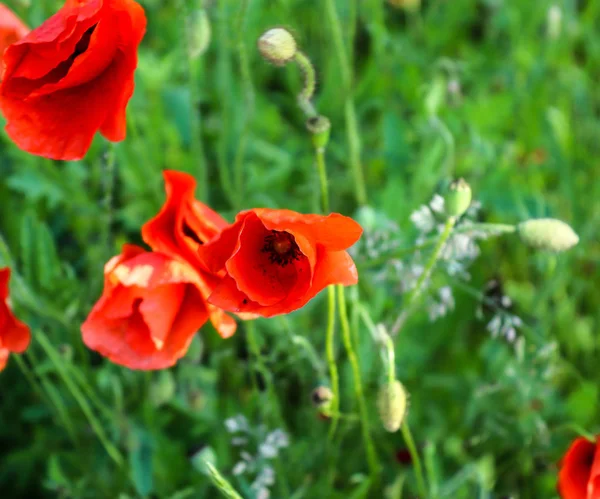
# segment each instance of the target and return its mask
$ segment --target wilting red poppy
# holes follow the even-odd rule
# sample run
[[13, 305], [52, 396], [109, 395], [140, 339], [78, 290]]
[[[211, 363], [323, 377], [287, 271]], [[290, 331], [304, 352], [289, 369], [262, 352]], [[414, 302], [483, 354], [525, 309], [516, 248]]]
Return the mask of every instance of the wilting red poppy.
[[321, 290], [331, 284], [355, 285], [358, 277], [354, 262], [345, 250], [354, 244], [362, 235], [362, 228], [353, 220], [338, 214], [326, 216], [301, 214], [287, 210], [255, 209], [238, 214], [235, 223], [223, 230], [219, 236], [209, 243], [198, 248], [198, 253], [209, 269], [215, 272], [224, 272], [224, 277], [209, 298], [209, 302], [226, 310], [238, 313], [253, 313], [266, 317], [288, 313], [303, 306]]
[[19, 40], [28, 34], [29, 30], [27, 26], [7, 7], [4, 4], [0, 3], [0, 56], [2, 55], [8, 46]]
[[163, 254], [147, 252], [137, 246], [125, 245], [122, 254], [111, 259], [105, 267], [105, 280], [103, 294], [82, 326], [83, 341], [90, 348], [97, 351], [114, 362], [135, 369], [160, 369], [172, 366], [186, 353], [194, 335], [208, 319], [208, 312], [199, 289], [198, 273], [186, 263]]
[[[164, 171], [166, 201], [158, 215], [146, 223], [142, 229], [143, 239], [153, 250], [187, 262], [197, 270], [200, 289], [202, 295], [206, 300], [219, 282], [219, 277], [205, 266], [198, 255], [198, 248], [218, 235], [222, 229], [228, 225], [222, 217], [194, 197], [196, 182], [193, 176], [186, 173], [174, 171]], [[207, 303], [210, 318], [213, 325], [222, 337], [226, 338], [234, 334], [236, 327], [235, 320], [227, 315], [220, 309]]]
[[30, 342], [31, 337], [29, 327], [17, 319], [13, 314], [6, 302], [9, 294], [8, 284], [10, 277], [10, 268], [0, 269], [0, 371], [5, 367], [10, 353], [21, 353], [26, 350]]
[[9, 47], [4, 54], [5, 71], [0, 88], [0, 108], [7, 121], [6, 131], [18, 147], [30, 153], [58, 160], [76, 160], [84, 157], [98, 129], [111, 142], [125, 139], [126, 129], [125, 109], [134, 89], [134, 74], [137, 64], [137, 48], [145, 32], [146, 20], [142, 7], [133, 0], [68, 0], [58, 12], [22, 39]]
[[558, 490], [562, 499], [600, 499], [600, 438], [593, 442], [583, 438], [577, 438], [571, 445], [569, 449], [561, 461], [558, 482]]

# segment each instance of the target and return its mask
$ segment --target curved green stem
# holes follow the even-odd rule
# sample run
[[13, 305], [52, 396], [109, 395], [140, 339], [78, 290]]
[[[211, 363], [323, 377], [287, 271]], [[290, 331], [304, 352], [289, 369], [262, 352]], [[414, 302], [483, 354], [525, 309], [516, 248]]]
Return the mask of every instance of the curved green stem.
[[332, 422], [329, 433], [329, 440], [333, 439], [339, 418], [339, 377], [335, 357], [335, 326], [336, 304], [335, 290], [333, 286], [329, 286], [327, 290], [328, 292], [328, 316], [326, 338], [326, 350], [331, 386], [333, 397], [331, 406], [332, 414]]
[[310, 118], [317, 116], [317, 111], [312, 103], [312, 99], [316, 88], [316, 73], [311, 61], [303, 52], [297, 50], [294, 60], [302, 72], [304, 80], [304, 85], [302, 90], [298, 96], [298, 104], [307, 117]]
[[350, 327], [347, 315], [346, 303], [344, 287], [341, 285], [337, 285], [338, 294], [339, 314], [345, 348], [352, 368], [354, 381], [355, 394], [358, 403], [364, 444], [366, 449], [367, 459], [371, 475], [374, 477], [379, 473], [379, 466], [374, 446], [369, 429], [369, 420], [366, 402], [363, 392], [360, 369], [357, 356], [353, 347], [352, 342]]
[[402, 425], [401, 429], [403, 437], [406, 443], [414, 468], [420, 497], [424, 498], [428, 497], [426, 484], [425, 483], [423, 472], [423, 468], [420, 457], [417, 450], [407, 421], [405, 421]]
[[420, 297], [431, 274], [440, 256], [445, 245], [451, 234], [456, 222], [456, 217], [449, 217], [446, 222], [444, 229], [427, 263], [414, 288], [408, 297], [406, 305], [394, 324], [391, 330], [391, 336], [397, 335], [412, 312], [414, 306]]
[[325, 148], [317, 148], [315, 152], [317, 167], [319, 177], [322, 201], [322, 207], [325, 214], [329, 213], [330, 206], [329, 202], [328, 183], [327, 173], [325, 159]]

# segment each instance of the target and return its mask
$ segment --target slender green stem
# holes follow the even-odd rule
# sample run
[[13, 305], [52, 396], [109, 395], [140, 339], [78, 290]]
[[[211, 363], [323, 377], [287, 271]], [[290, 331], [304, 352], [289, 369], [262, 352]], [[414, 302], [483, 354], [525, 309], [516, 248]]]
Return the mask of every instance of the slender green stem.
[[[386, 263], [391, 259], [395, 259], [403, 257], [428, 248], [434, 245], [438, 242], [439, 238], [436, 236], [428, 239], [419, 244], [404, 248], [400, 248], [392, 252], [382, 256], [368, 260], [358, 264], [360, 268], [364, 269], [377, 267]], [[474, 232], [483, 232], [490, 237], [513, 233], [516, 231], [516, 226], [507, 224], [483, 223], [477, 223], [473, 224], [468, 224], [457, 227], [453, 230], [453, 234], [466, 234]]]
[[208, 202], [208, 175], [206, 167], [206, 159], [202, 139], [199, 90], [200, 82], [197, 57], [194, 56], [192, 48], [190, 44], [194, 36], [192, 29], [199, 29], [199, 27], [191, 25], [190, 16], [185, 1], [179, 0], [179, 9], [182, 23], [185, 28], [184, 50], [187, 65], [188, 89], [190, 97], [190, 106], [189, 113], [191, 137], [190, 148], [191, 146], [192, 161], [195, 166], [194, 171], [197, 182], [197, 196], [203, 201]]
[[239, 67], [244, 96], [244, 106], [242, 111], [243, 121], [243, 125], [235, 157], [234, 166], [234, 184], [236, 195], [235, 200], [244, 200], [244, 160], [250, 129], [250, 125], [254, 112], [255, 93], [251, 78], [251, 73], [248, 55], [244, 41], [243, 36], [245, 32], [245, 21], [249, 5], [249, 0], [240, 0], [236, 25], [237, 35], [237, 48]]
[[115, 463], [121, 467], [124, 465], [124, 460], [120, 452], [108, 438], [104, 430], [94, 414], [87, 400], [78, 387], [71, 378], [59, 355], [43, 331], [39, 330], [35, 333], [35, 337], [45, 351], [61, 378], [87, 418], [90, 425], [104, 447], [108, 455], [112, 458]]
[[405, 308], [398, 317], [391, 330], [391, 336], [397, 335], [412, 312], [415, 304], [420, 297], [431, 274], [440, 256], [445, 245], [451, 234], [456, 222], [456, 217], [449, 217], [446, 222], [444, 229], [427, 263], [414, 288], [408, 297]]
[[315, 151], [316, 161], [320, 184], [322, 201], [322, 209], [325, 214], [329, 213], [330, 207], [329, 201], [328, 184], [327, 172], [326, 168], [325, 157], [325, 148], [317, 148]]
[[339, 387], [339, 376], [335, 356], [335, 327], [336, 303], [335, 288], [332, 286], [328, 286], [328, 316], [326, 336], [326, 351], [329, 370], [329, 374], [333, 396], [331, 407], [332, 415], [332, 421], [329, 433], [329, 440], [332, 440], [338, 423], [339, 404], [340, 400]]
[[414, 468], [420, 497], [424, 498], [428, 497], [427, 489], [424, 478], [423, 472], [423, 468], [420, 457], [415, 444], [407, 420], [402, 425], [401, 429], [403, 437], [408, 448]]
[[343, 335], [343, 339], [347, 354], [352, 367], [354, 382], [355, 394], [359, 407], [364, 445], [366, 450], [367, 459], [371, 475], [375, 478], [379, 471], [379, 465], [373, 442], [369, 430], [369, 420], [367, 406], [363, 392], [360, 369], [357, 356], [353, 347], [350, 327], [347, 315], [346, 303], [344, 287], [341, 285], [337, 285], [338, 293], [339, 316]]
[[218, 489], [222, 496], [231, 499], [243, 499], [242, 497], [233, 487], [209, 461], [205, 461], [205, 464], [209, 472], [209, 475], [214, 486]]
[[226, 0], [217, 1], [219, 22], [218, 25], [218, 35], [219, 39], [217, 44], [218, 50], [216, 68], [218, 86], [219, 98], [222, 104], [222, 117], [223, 125], [220, 131], [217, 148], [217, 162], [221, 186], [230, 204], [234, 206], [238, 203], [237, 198], [234, 192], [231, 172], [229, 167], [228, 152], [230, 123], [233, 123], [234, 112], [232, 110], [231, 105], [233, 92], [231, 78], [232, 71], [229, 50], [230, 45], [229, 22], [229, 8], [230, 2]]
[[109, 142], [107, 151], [102, 164], [102, 186], [104, 198], [103, 202], [105, 213], [105, 219], [103, 223], [103, 245], [105, 249], [107, 257], [112, 256], [112, 240], [113, 207], [114, 195], [116, 156], [116, 145]]
[[336, 54], [340, 68], [341, 78], [343, 87], [345, 102], [344, 108], [351, 169], [354, 177], [356, 199], [359, 205], [363, 205], [367, 204], [367, 196], [363, 170], [361, 159], [361, 146], [360, 135], [352, 93], [352, 75], [350, 63], [351, 58], [345, 50], [341, 23], [336, 9], [334, 0], [326, 0], [325, 4], [328, 18], [331, 29]]

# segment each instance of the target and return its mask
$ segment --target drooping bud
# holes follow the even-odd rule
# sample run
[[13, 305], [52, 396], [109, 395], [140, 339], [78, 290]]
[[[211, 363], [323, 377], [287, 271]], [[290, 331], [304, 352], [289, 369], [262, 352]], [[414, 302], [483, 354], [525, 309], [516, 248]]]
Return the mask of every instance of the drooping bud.
[[462, 178], [450, 184], [449, 190], [445, 197], [445, 206], [446, 214], [450, 217], [459, 217], [465, 213], [471, 204], [472, 198], [472, 193], [470, 185]]
[[389, 432], [396, 432], [401, 426], [405, 418], [407, 411], [407, 393], [400, 381], [396, 380], [392, 383], [386, 383], [381, 386], [378, 396], [377, 404], [380, 418], [385, 429]]
[[331, 408], [332, 403], [334, 395], [332, 391], [329, 387], [321, 385], [314, 389], [311, 394], [311, 400], [314, 406], [323, 414], [328, 415]]
[[311, 134], [315, 149], [320, 150], [326, 147], [329, 141], [330, 136], [331, 124], [330, 119], [320, 115], [315, 117], [308, 119], [306, 123], [307, 128]]
[[295, 57], [297, 50], [297, 44], [294, 38], [290, 32], [283, 28], [274, 28], [265, 32], [258, 40], [258, 47], [261, 54], [267, 61], [279, 66], [284, 65]]
[[557, 219], [544, 218], [528, 220], [517, 225], [517, 232], [524, 243], [532, 248], [557, 252], [565, 251], [576, 245], [579, 241], [579, 237], [568, 224]]

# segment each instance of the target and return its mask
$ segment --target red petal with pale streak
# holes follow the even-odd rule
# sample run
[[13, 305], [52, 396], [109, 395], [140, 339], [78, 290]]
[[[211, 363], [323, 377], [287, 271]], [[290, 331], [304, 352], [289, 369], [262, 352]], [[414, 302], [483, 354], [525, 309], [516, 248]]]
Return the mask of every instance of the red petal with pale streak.
[[16, 42], [26, 36], [30, 29], [6, 6], [0, 3], [0, 57], [8, 46]]
[[2, 371], [6, 366], [8, 359], [9, 355], [9, 351], [3, 348], [0, 348], [0, 371]]

